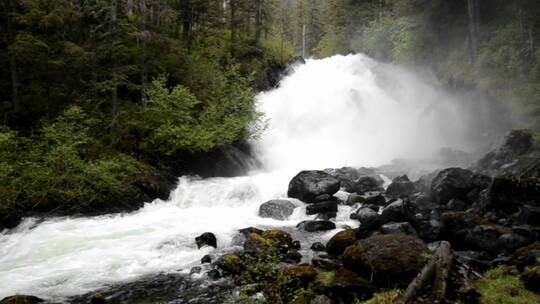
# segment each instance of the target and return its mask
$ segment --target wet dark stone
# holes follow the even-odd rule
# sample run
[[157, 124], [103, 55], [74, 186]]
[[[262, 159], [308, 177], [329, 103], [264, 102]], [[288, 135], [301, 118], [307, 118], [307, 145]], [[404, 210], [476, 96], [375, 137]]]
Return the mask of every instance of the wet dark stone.
[[310, 248], [314, 251], [324, 251], [325, 249], [325, 245], [320, 242], [315, 242], [315, 244], [314, 242]]
[[199, 249], [204, 246], [210, 246], [216, 248], [217, 248], [217, 240], [214, 234], [210, 232], [206, 232], [195, 238], [196, 243]]
[[45, 302], [44, 300], [34, 296], [28, 295], [16, 295], [14, 296], [10, 296], [0, 300], [0, 304], [30, 304], [41, 303]]
[[332, 221], [318, 220], [306, 220], [301, 222], [297, 225], [298, 230], [299, 229], [308, 232], [324, 231], [329, 230], [335, 229], [336, 227], [335, 223], [331, 222]]
[[321, 213], [325, 213], [336, 212], [338, 211], [338, 205], [336, 201], [323, 201], [317, 203], [311, 204], [306, 207], [306, 214], [309, 215]]
[[287, 200], [272, 200], [262, 204], [259, 209], [259, 216], [265, 218], [272, 218], [278, 220], [286, 220], [293, 212], [296, 206], [291, 202]]
[[199, 266], [195, 266], [191, 268], [190, 271], [190, 275], [197, 274], [199, 274], [202, 270], [203, 269]]
[[206, 255], [204, 256], [203, 256], [201, 260], [201, 264], [211, 263], [212, 259], [210, 255]]
[[208, 278], [212, 280], [217, 280], [221, 278], [221, 275], [219, 271], [215, 269], [208, 271], [207, 274]]
[[296, 198], [307, 203], [313, 203], [316, 197], [322, 195], [332, 195], [340, 189], [340, 181], [326, 172], [313, 170], [315, 171], [302, 171], [295, 176], [289, 183], [288, 192], [288, 197]]

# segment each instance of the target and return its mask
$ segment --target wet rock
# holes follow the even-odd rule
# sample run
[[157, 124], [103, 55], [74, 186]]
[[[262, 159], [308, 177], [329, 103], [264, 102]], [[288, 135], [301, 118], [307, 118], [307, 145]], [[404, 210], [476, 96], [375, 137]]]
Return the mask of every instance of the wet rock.
[[45, 302], [44, 300], [34, 296], [26, 295], [16, 295], [14, 296], [10, 296], [5, 298], [0, 301], [0, 304], [28, 304], [41, 303]]
[[358, 170], [354, 168], [350, 167], [342, 167], [344, 168], [334, 169], [326, 169], [323, 171], [331, 175], [340, 181], [341, 185], [344, 189], [350, 189], [355, 182], [360, 176], [360, 174]]
[[429, 197], [425, 195], [419, 195], [416, 197], [411, 197], [410, 200], [405, 200], [403, 204], [403, 210], [405, 217], [411, 220], [418, 221], [427, 220], [431, 218], [432, 212], [437, 211], [440, 205], [435, 202]]
[[286, 253], [282, 259], [283, 262], [290, 263], [296, 263], [294, 264], [301, 262], [301, 261], [303, 257], [301, 253], [298, 250], [294, 249], [289, 249]]
[[190, 270], [190, 275], [197, 274], [201, 273], [202, 269], [200, 266], [194, 266], [196, 267], [192, 267]]
[[335, 302], [331, 299], [325, 295], [319, 295], [317, 296], [308, 303], [310, 304], [334, 304]]
[[380, 194], [376, 195], [367, 197], [364, 204], [367, 205], [383, 206], [386, 205], [386, 200], [384, 196]]
[[306, 207], [306, 214], [309, 215], [323, 213], [334, 213], [338, 211], [338, 205], [336, 201], [324, 201], [320, 202], [311, 204]]
[[371, 298], [373, 293], [373, 289], [367, 280], [361, 277], [354, 272], [342, 267], [338, 270], [320, 274], [318, 279], [315, 283], [315, 291], [318, 293], [325, 294], [337, 303], [352, 303], [358, 300], [365, 300]]
[[383, 234], [398, 234], [411, 235], [415, 235], [417, 234], [416, 230], [412, 227], [410, 223], [406, 222], [390, 222], [381, 226], [379, 229]]
[[458, 199], [452, 199], [447, 203], [446, 208], [447, 210], [454, 211], [463, 211], [467, 210], [470, 206], [466, 203], [465, 202]]
[[310, 248], [314, 251], [324, 251], [325, 249], [325, 245], [320, 242], [316, 242], [312, 244]]
[[488, 190], [487, 197], [488, 195], [487, 209], [490, 210], [502, 211], [509, 214], [520, 211], [520, 207], [527, 205], [534, 207], [540, 207], [540, 179], [538, 178], [522, 179], [511, 176], [495, 178]]
[[332, 221], [318, 220], [307, 220], [300, 222], [296, 227], [301, 230], [308, 232], [313, 232], [331, 230], [336, 228], [335, 223], [331, 222]]
[[376, 191], [381, 191], [385, 190], [381, 187], [384, 182], [380, 177], [370, 176], [365, 176], [359, 178], [350, 189], [346, 189], [347, 191], [352, 193], [363, 194], [367, 192]]
[[426, 220], [428, 221], [423, 221], [418, 224], [417, 229], [419, 237], [423, 240], [427, 242], [432, 242], [440, 239], [441, 229], [442, 231], [442, 226], [440, 222], [436, 220]]
[[345, 204], [349, 206], [356, 205], [354, 204], [364, 203], [366, 199], [363, 196], [356, 194], [353, 193], [348, 196], [346, 201]]
[[326, 271], [339, 270], [337, 269], [341, 268], [341, 264], [331, 261], [323, 259], [315, 258], [313, 259], [312, 260], [312, 264], [317, 268]]
[[452, 243], [452, 246], [458, 250], [484, 250], [489, 252], [496, 253], [501, 249], [499, 241], [499, 237], [504, 234], [512, 231], [508, 228], [490, 223], [484, 219], [468, 212], [447, 212], [442, 214], [441, 218], [442, 232], [442, 237]]
[[262, 237], [269, 239], [275, 242], [278, 247], [287, 249], [293, 247], [293, 240], [291, 234], [287, 232], [280, 230], [273, 229], [271, 230], [267, 230], [262, 233]]
[[540, 267], [536, 267], [527, 271], [521, 276], [521, 280], [523, 281], [524, 285], [524, 287], [532, 291], [536, 292], [540, 292]]
[[206, 232], [195, 238], [196, 243], [199, 249], [204, 246], [210, 246], [216, 248], [217, 248], [217, 240], [214, 234], [209, 232]]
[[390, 222], [397, 222], [406, 221], [408, 218], [405, 210], [405, 206], [404, 202], [400, 199], [385, 207], [382, 212], [380, 218], [381, 224], [387, 223]]
[[338, 256], [344, 252], [345, 248], [353, 244], [357, 240], [356, 235], [356, 231], [351, 229], [347, 230], [341, 231], [336, 234], [327, 242], [326, 247], [326, 251], [329, 255]]
[[293, 212], [296, 206], [291, 202], [287, 200], [272, 200], [262, 204], [259, 209], [259, 216], [265, 218], [272, 218], [278, 220], [286, 220]]
[[360, 222], [360, 229], [365, 230], [367, 230], [375, 228], [379, 226], [380, 224], [380, 215], [376, 212], [373, 210], [369, 208], [362, 208], [351, 214], [349, 218], [357, 220]]
[[240, 228], [239, 232], [244, 235], [247, 235], [251, 233], [262, 234], [264, 231], [260, 229], [253, 227], [249, 227], [241, 229]]
[[301, 265], [293, 265], [286, 268], [286, 272], [293, 277], [299, 279], [302, 283], [307, 285], [309, 283], [315, 280], [316, 277], [318, 273], [317, 269], [312, 265], [310, 264], [303, 264]]
[[292, 247], [292, 248], [297, 250], [301, 249], [301, 245], [300, 241], [296, 240], [294, 242], [293, 240]]
[[201, 264], [211, 263], [212, 259], [210, 255], [206, 255], [202, 257], [201, 260]]
[[221, 277], [221, 275], [219, 271], [215, 269], [213, 269], [206, 273], [207, 275], [210, 280], [219, 280]]
[[335, 219], [337, 215], [337, 212], [327, 212], [325, 213], [321, 213], [317, 215], [316, 219], [319, 220], [323, 220], [327, 221], [333, 219]]
[[409, 179], [406, 175], [395, 177], [390, 185], [386, 188], [386, 195], [392, 198], [400, 198], [407, 197], [415, 192], [415, 185]]
[[290, 181], [288, 189], [288, 197], [296, 198], [307, 203], [312, 203], [317, 196], [324, 195], [332, 195], [340, 189], [340, 181], [324, 171], [301, 171]]
[[244, 262], [237, 255], [229, 254], [228, 255], [224, 255], [219, 258], [215, 263], [218, 268], [222, 270], [225, 274], [232, 275], [237, 274], [243, 271], [244, 269]]
[[501, 146], [495, 150], [485, 155], [477, 164], [475, 170], [490, 176], [500, 176], [507, 175], [520, 176], [523, 178], [540, 177], [540, 165], [537, 161], [540, 157], [540, 146], [538, 143], [539, 134], [529, 130], [514, 130], [509, 132]]
[[431, 194], [435, 200], [441, 204], [447, 204], [452, 199], [467, 200], [467, 194], [475, 188], [484, 189], [488, 187], [490, 182], [490, 179], [484, 176], [478, 175], [469, 170], [458, 168], [448, 168], [439, 172], [432, 182], [431, 187]]
[[106, 300], [103, 294], [99, 293], [95, 293], [91, 298], [91, 304], [102, 304], [106, 303]]
[[265, 238], [259, 234], [255, 233], [249, 233], [246, 237], [243, 247], [245, 252], [254, 255], [263, 254], [269, 251], [277, 251], [277, 243], [271, 239]]
[[424, 265], [429, 251], [425, 244], [417, 237], [406, 235], [379, 235], [356, 241], [352, 246], [347, 247], [342, 256], [344, 267], [357, 273], [363, 277], [372, 277], [375, 283], [384, 285], [397, 283], [398, 284], [408, 284], [413, 277], [417, 274]]
[[498, 243], [499, 247], [505, 249], [509, 251], [513, 251], [518, 248], [522, 247], [528, 243], [526, 238], [518, 234], [511, 232], [509, 233], [504, 233], [498, 237]]
[[526, 267], [535, 264], [537, 258], [540, 258], [540, 242], [536, 242], [534, 243], [520, 248], [515, 251], [510, 258], [508, 264], [516, 266], [520, 271]]
[[533, 225], [539, 223], [540, 223], [540, 207], [531, 206], [527, 205], [523, 205], [525, 206], [520, 207], [520, 211], [517, 215], [516, 221], [520, 224], [528, 224]]

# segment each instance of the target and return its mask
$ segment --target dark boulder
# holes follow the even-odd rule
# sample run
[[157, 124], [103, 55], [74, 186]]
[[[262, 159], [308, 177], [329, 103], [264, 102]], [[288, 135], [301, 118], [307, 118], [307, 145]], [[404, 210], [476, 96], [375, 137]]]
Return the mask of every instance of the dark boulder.
[[46, 302], [44, 300], [34, 296], [26, 295], [14, 295], [16, 296], [12, 296], [6, 297], [0, 301], [0, 304], [27, 304], [42, 303]]
[[353, 303], [360, 300], [366, 300], [372, 297], [373, 293], [373, 288], [366, 279], [362, 278], [356, 273], [347, 269], [342, 267], [340, 269], [321, 274], [318, 279], [314, 284], [314, 292], [326, 295], [336, 303]]
[[417, 226], [417, 229], [419, 237], [423, 240], [427, 242], [432, 242], [440, 239], [441, 229], [442, 231], [442, 226], [440, 222], [432, 219], [433, 220], [428, 220], [420, 222]]
[[509, 259], [508, 264], [512, 265], [517, 267], [521, 272], [525, 267], [533, 265], [536, 263], [538, 258], [540, 258], [540, 242], [536, 242], [534, 243], [520, 248], [515, 251]]
[[502, 145], [495, 150], [487, 154], [481, 159], [477, 163], [475, 170], [483, 174], [491, 176], [499, 176], [508, 175], [519, 176], [523, 178], [532, 178], [540, 176], [540, 163], [536, 160], [540, 159], [540, 146], [539, 141], [540, 135], [530, 130], [515, 130], [508, 133]]
[[410, 181], [406, 175], [405, 175], [394, 178], [392, 182], [387, 188], [385, 194], [392, 198], [403, 198], [409, 196], [415, 192], [415, 187], [414, 183]]
[[209, 232], [206, 232], [195, 238], [196, 243], [199, 249], [204, 246], [210, 246], [216, 248], [217, 248], [217, 240], [214, 234]]
[[384, 208], [381, 214], [380, 220], [382, 224], [390, 222], [396, 222], [407, 221], [408, 219], [407, 213], [405, 209], [405, 205], [403, 201], [404, 200], [399, 199], [399, 200], [393, 202]]
[[540, 291], [540, 267], [536, 267], [527, 271], [521, 275], [521, 279], [524, 283], [524, 287], [532, 291], [539, 293]]
[[310, 248], [314, 251], [324, 251], [325, 249], [325, 247], [323, 243], [319, 242], [316, 242], [312, 244]]
[[360, 208], [360, 209], [350, 215], [350, 218], [353, 219], [358, 220], [360, 223], [360, 229], [366, 230], [373, 229], [379, 226], [380, 224], [380, 215], [375, 211], [369, 208]]
[[406, 222], [390, 222], [381, 226], [379, 229], [383, 234], [398, 234], [411, 235], [415, 235], [417, 234], [416, 230], [412, 227], [410, 223]]
[[286, 273], [290, 275], [292, 277], [297, 279], [304, 285], [306, 285], [314, 281], [316, 277], [319, 272], [318, 271], [313, 265], [309, 264], [304, 264], [300, 265], [293, 265], [286, 268], [285, 269]]
[[302, 231], [311, 232], [323, 231], [335, 229], [336, 227], [335, 223], [331, 222], [332, 221], [318, 220], [307, 220], [300, 222], [296, 227]]
[[452, 211], [464, 211], [470, 208], [470, 206], [465, 202], [458, 199], [451, 199], [445, 206], [447, 210]]
[[232, 275], [237, 274], [241, 272], [245, 269], [245, 264], [243, 260], [242, 262], [242, 259], [236, 255], [230, 254], [226, 255], [224, 255], [219, 258], [218, 259], [215, 263], [216, 267], [217, 267], [222, 270], [225, 274]]
[[351, 229], [341, 231], [336, 234], [327, 242], [326, 247], [326, 252], [330, 255], [334, 256], [338, 256], [342, 254], [347, 247], [353, 244], [357, 240], [356, 235], [356, 231]]
[[365, 199], [365, 205], [370, 205], [383, 206], [386, 204], [386, 200], [384, 196], [380, 194], [375, 195], [369, 196]]
[[290, 181], [288, 189], [288, 197], [296, 198], [307, 203], [312, 203], [319, 196], [324, 195], [328, 195], [330, 196], [337, 192], [340, 188], [340, 181], [324, 171], [301, 171]]
[[206, 255], [202, 257], [201, 260], [201, 264], [211, 263], [212, 259], [210, 255]]
[[363, 203], [364, 203], [366, 199], [363, 196], [356, 194], [353, 193], [348, 196], [346, 201], [345, 204], [349, 206], [352, 206], [356, 204]]
[[467, 200], [467, 194], [475, 189], [484, 189], [488, 187], [491, 181], [488, 177], [476, 174], [469, 170], [458, 168], [448, 168], [439, 172], [432, 182], [431, 187], [431, 194], [434, 199], [441, 204], [447, 204], [452, 199], [456, 199]]
[[382, 185], [384, 182], [380, 177], [376, 176], [363, 176], [358, 179], [349, 189], [346, 189], [347, 191], [352, 193], [363, 194], [367, 192], [378, 191], [383, 191]]
[[360, 176], [360, 174], [358, 170], [354, 168], [350, 167], [342, 167], [344, 168], [334, 169], [326, 169], [323, 171], [331, 175], [340, 181], [341, 185], [342, 188], [346, 189], [350, 189], [355, 182]]
[[262, 204], [259, 209], [259, 216], [265, 218], [272, 218], [278, 220], [286, 220], [293, 212], [296, 206], [291, 202], [287, 200], [272, 200]]
[[90, 302], [92, 304], [102, 304], [106, 303], [106, 300], [104, 295], [100, 293], [96, 293], [91, 297]]
[[206, 273], [208, 278], [211, 280], [218, 280], [222, 277], [221, 276], [220, 272], [216, 269], [212, 269]]
[[416, 275], [424, 265], [428, 255], [429, 251], [425, 244], [417, 237], [406, 235], [378, 235], [357, 241], [346, 249], [342, 256], [344, 267], [357, 273], [362, 277], [373, 278], [373, 283], [387, 287], [394, 284], [404, 285], [409, 283]]
[[442, 234], [442, 238], [451, 242], [453, 247], [459, 250], [484, 250], [496, 254], [511, 242], [503, 238], [500, 242], [499, 238], [503, 235], [511, 232], [511, 229], [491, 223], [484, 219], [476, 215], [466, 212], [446, 212], [441, 215]]
[[495, 178], [488, 190], [487, 195], [488, 202], [487, 205], [487, 209], [490, 210], [501, 211], [509, 214], [520, 211], [519, 210], [521, 206], [528, 205], [535, 207], [540, 207], [540, 178], [523, 179], [511, 176]]
[[324, 201], [316, 203], [311, 204], [306, 207], [306, 214], [309, 215], [323, 213], [334, 213], [338, 211], [338, 205], [336, 201], [335, 200], [331, 200], [329, 201]]

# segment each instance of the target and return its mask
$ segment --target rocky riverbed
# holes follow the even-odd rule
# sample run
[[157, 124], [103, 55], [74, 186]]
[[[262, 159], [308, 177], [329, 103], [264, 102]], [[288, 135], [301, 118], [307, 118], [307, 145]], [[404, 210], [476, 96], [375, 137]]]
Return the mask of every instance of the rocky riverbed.
[[[521, 272], [525, 287], [538, 291], [540, 275], [539, 268], [532, 268], [540, 257], [540, 136], [532, 131], [518, 130], [509, 133], [501, 145], [468, 168], [453, 167], [437, 170], [413, 180], [404, 174], [395, 176], [391, 181], [383, 179], [388, 168], [341, 168], [322, 170], [308, 170], [300, 172], [290, 181], [287, 195], [306, 203], [306, 214], [317, 215], [315, 219], [299, 222], [296, 228], [250, 227], [239, 230], [229, 253], [220, 256], [210, 255], [203, 257], [201, 265], [193, 268], [190, 275], [161, 274], [64, 300], [71, 303], [232, 303], [265, 300], [270, 303], [279, 299], [301, 303], [350, 303], [371, 298], [375, 292], [395, 288], [406, 288], [437, 253], [443, 241], [451, 246], [452, 267], [442, 297], [446, 301], [477, 302], [481, 295], [468, 282], [481, 279], [481, 273], [499, 265], [509, 265]], [[283, 221], [292, 215], [297, 205], [289, 200], [281, 199], [262, 203], [258, 215]], [[349, 218], [357, 222], [357, 227], [335, 227], [338, 210], [349, 210]], [[210, 231], [194, 240], [198, 247], [217, 247], [216, 236]], [[0, 303], [41, 303], [37, 297], [4, 298]], [[423, 285], [417, 296], [431, 297]], [[338, 232], [330, 235], [326, 232], [337, 228]], [[437, 271], [436, 280], [441, 279]]]

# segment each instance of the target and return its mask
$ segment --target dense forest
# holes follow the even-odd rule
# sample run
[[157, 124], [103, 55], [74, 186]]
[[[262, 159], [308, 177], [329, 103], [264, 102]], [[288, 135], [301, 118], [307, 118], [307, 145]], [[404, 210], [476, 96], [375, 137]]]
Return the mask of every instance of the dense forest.
[[430, 69], [444, 83], [456, 90], [481, 88], [508, 106], [508, 117], [520, 117], [523, 125], [537, 128], [540, 123], [540, 7], [539, 1], [473, 0], [195, 0], [6, 0], [1, 3], [0, 63], [3, 72], [0, 76], [0, 214], [16, 214], [29, 211], [77, 212], [102, 208], [113, 202], [148, 199], [159, 192], [159, 172], [178, 174], [190, 159], [234, 143], [240, 143], [264, 130], [264, 122], [252, 103], [255, 92], [272, 87], [269, 73], [284, 66], [293, 55], [318, 58], [360, 51], [380, 60]]

